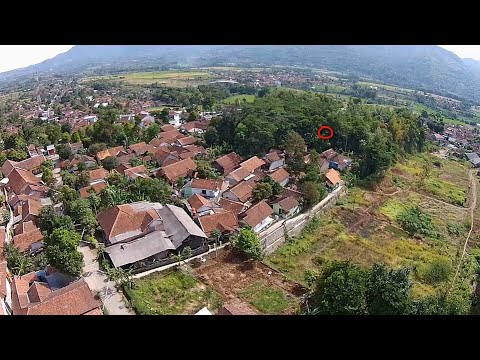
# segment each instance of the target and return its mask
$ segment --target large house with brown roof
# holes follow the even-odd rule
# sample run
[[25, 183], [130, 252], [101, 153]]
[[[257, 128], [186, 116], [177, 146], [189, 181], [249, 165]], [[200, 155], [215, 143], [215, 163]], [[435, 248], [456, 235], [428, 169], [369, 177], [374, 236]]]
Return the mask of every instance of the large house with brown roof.
[[251, 199], [253, 190], [254, 189], [254, 185], [247, 181], [242, 181], [235, 186], [225, 191], [222, 196], [230, 200], [244, 203], [247, 201]]
[[109, 173], [107, 170], [102, 167], [97, 169], [89, 171], [90, 181], [90, 185], [92, 185], [99, 182], [106, 181], [104, 180], [108, 177]]
[[222, 175], [226, 176], [240, 165], [240, 163], [243, 159], [242, 157], [234, 152], [232, 152], [219, 158], [212, 162], [212, 166]]
[[105, 188], [107, 184], [106, 183], [105, 181], [100, 181], [88, 186], [79, 189], [80, 197], [82, 198], [86, 198], [92, 193], [98, 194], [101, 190]]
[[181, 160], [169, 165], [162, 167], [157, 173], [157, 177], [162, 177], [166, 179], [170, 184], [175, 184], [177, 180], [183, 177], [189, 177], [192, 175], [193, 171], [197, 169], [197, 166], [193, 160], [189, 158]]
[[256, 156], [254, 156], [240, 163], [240, 166], [244, 167], [246, 169], [250, 172], [252, 173], [256, 170], [259, 169], [266, 164], [266, 162]]
[[289, 181], [290, 177], [290, 175], [284, 168], [280, 168], [273, 172], [274, 173], [269, 174], [269, 176], [283, 187], [287, 185]]
[[184, 197], [187, 198], [194, 194], [198, 194], [208, 199], [218, 199], [222, 193], [222, 192], [226, 190], [228, 186], [226, 182], [221, 179], [202, 179], [194, 178], [189, 181], [183, 186], [182, 191]]
[[285, 159], [284, 154], [279, 151], [273, 150], [267, 154], [265, 155], [264, 160], [266, 163], [265, 167], [267, 171], [273, 171], [285, 165]]
[[232, 212], [238, 217], [239, 214], [243, 212], [246, 208], [245, 204], [244, 204], [240, 202], [230, 200], [226, 198], [223, 197], [219, 199], [218, 204], [222, 209], [227, 210]]
[[261, 201], [250, 208], [241, 215], [241, 223], [248, 225], [257, 233], [261, 231], [271, 224], [275, 220], [270, 216], [273, 214], [273, 210], [265, 201]]
[[329, 189], [333, 189], [337, 188], [340, 184], [341, 179], [339, 173], [335, 169], [331, 169], [326, 173], [325, 178], [326, 176], [326, 184]]
[[12, 190], [18, 195], [22, 194], [31, 196], [37, 199], [46, 196], [48, 190], [43, 184], [39, 178], [38, 178], [30, 172], [22, 169], [15, 168], [8, 174], [9, 181], [7, 186], [7, 190]]
[[[36, 252], [42, 249], [43, 245], [43, 235], [39, 228], [32, 226], [32, 224], [24, 223], [17, 225], [17, 229], [19, 225], [22, 232], [14, 236], [12, 240], [13, 244], [22, 252]], [[24, 233], [23, 230], [28, 230]]]
[[209, 215], [205, 215], [198, 218], [198, 221], [202, 229], [208, 237], [210, 236], [213, 230], [217, 229], [224, 235], [229, 235], [238, 230], [239, 226], [237, 218], [233, 212], [229, 211], [222, 211]]
[[37, 273], [33, 272], [22, 276], [14, 276], [12, 283], [12, 309], [13, 315], [102, 315], [101, 307], [101, 302], [95, 298], [88, 285], [83, 278], [58, 289], [53, 289], [48, 282], [41, 281]]
[[230, 187], [231, 186], [235, 186], [240, 182], [244, 180], [248, 180], [254, 176], [248, 169], [242, 166], [239, 167], [228, 174], [225, 178], [228, 182]]
[[126, 267], [137, 263], [141, 266], [167, 257], [173, 251], [179, 251], [188, 246], [193, 250], [203, 247], [207, 237], [204, 233], [193, 221], [183, 209], [172, 205], [162, 205], [158, 203], [142, 202], [115, 206], [97, 215], [97, 219], [102, 229], [106, 245], [106, 252], [115, 267]]
[[213, 207], [213, 204], [208, 200], [202, 196], [197, 194], [193, 195], [187, 199], [187, 202], [190, 207], [190, 211], [193, 217], [201, 216], [211, 211]]
[[299, 210], [300, 209], [300, 205], [297, 199], [293, 196], [287, 196], [289, 197], [284, 197], [279, 199], [273, 203], [273, 209], [276, 214], [279, 215], [283, 216], [287, 218], [292, 216], [296, 214]]

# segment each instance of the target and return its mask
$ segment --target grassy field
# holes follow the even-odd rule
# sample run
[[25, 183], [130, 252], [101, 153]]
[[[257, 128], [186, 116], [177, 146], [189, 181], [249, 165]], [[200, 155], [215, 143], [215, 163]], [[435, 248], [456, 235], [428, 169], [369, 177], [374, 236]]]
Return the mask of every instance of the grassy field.
[[402, 92], [414, 92], [414, 90], [410, 89], [403, 88], [394, 86], [387, 85], [374, 83], [368, 82], [358, 82], [358, 85], [365, 87], [371, 87], [369, 86], [375, 87], [382, 88], [386, 90]]
[[[430, 114], [431, 113], [437, 114], [440, 112], [439, 111], [435, 109], [420, 103], [414, 102], [413, 105], [413, 111], [419, 113], [417, 114], [421, 114], [423, 110]], [[461, 120], [457, 119], [449, 118], [444, 117], [443, 119], [445, 123], [449, 124], [460, 125], [465, 125], [465, 122]]]
[[157, 83], [172, 87], [183, 87], [188, 85], [193, 86], [206, 83], [213, 78], [212, 74], [206, 71], [162, 71], [158, 72], [141, 72], [107, 76], [93, 77], [87, 79], [90, 80], [120, 81], [130, 85], [145, 85]]
[[273, 286], [261, 281], [257, 281], [241, 292], [240, 293], [240, 297], [252, 305], [263, 313], [269, 315], [281, 314], [291, 306], [291, 304], [287, 298], [283, 290], [274, 285]]
[[[413, 294], [416, 298], [433, 294], [446, 283], [433, 283], [428, 276], [434, 262], [446, 262], [453, 265], [457, 259], [458, 251], [463, 245], [469, 226], [468, 210], [442, 203], [436, 198], [454, 203], [459, 191], [465, 191], [468, 186], [466, 168], [452, 161], [440, 160], [442, 171], [431, 169], [426, 179], [432, 182], [445, 182], [449, 185], [440, 185], [440, 191], [432, 191], [429, 186], [425, 187], [417, 180], [423, 176], [423, 163], [426, 159], [432, 162], [438, 160], [432, 156], [426, 155], [411, 158], [388, 172], [384, 180], [375, 191], [358, 188], [350, 189], [348, 195], [340, 200], [330, 212], [312, 221], [301, 234], [282, 246], [266, 259], [267, 263], [283, 273], [289, 278], [304, 284], [305, 270], [320, 271], [328, 261], [349, 259], [355, 263], [368, 267], [377, 262], [382, 262], [393, 268], [407, 266], [412, 268]], [[397, 216], [404, 210], [413, 206], [417, 206], [432, 216], [434, 232], [431, 236], [413, 238], [401, 229]], [[394, 195], [385, 197], [381, 192]], [[453, 277], [453, 270], [448, 279]]]
[[198, 281], [194, 276], [177, 271], [169, 271], [171, 272], [160, 274], [153, 274], [137, 280], [134, 289], [126, 289], [126, 293], [137, 313], [143, 315], [159, 315], [180, 314], [184, 315], [193, 314], [202, 308], [206, 306], [212, 311], [218, 309], [222, 303], [221, 298], [214, 290]]
[[255, 95], [234, 95], [229, 97], [223, 101], [226, 104], [235, 104], [238, 99], [240, 102], [241, 103], [245, 102], [249, 103], [253, 103], [255, 100]]
[[468, 169], [460, 163], [453, 161], [438, 158], [432, 155], [418, 155], [398, 163], [390, 172], [389, 175], [393, 182], [398, 185], [405, 188], [412, 187], [416, 191], [443, 201], [459, 206], [466, 205], [465, 202], [468, 196], [469, 183], [468, 176]]

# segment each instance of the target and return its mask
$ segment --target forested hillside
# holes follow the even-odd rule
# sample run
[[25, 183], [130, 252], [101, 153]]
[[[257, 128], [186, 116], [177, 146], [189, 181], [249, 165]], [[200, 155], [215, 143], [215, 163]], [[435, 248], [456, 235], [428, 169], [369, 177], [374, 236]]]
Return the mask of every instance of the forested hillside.
[[[354, 153], [359, 165], [356, 171], [360, 177], [367, 177], [378, 173], [387, 168], [395, 161], [396, 155], [415, 152], [423, 149], [425, 138], [424, 130], [419, 119], [406, 109], [391, 110], [362, 104], [352, 101], [343, 109], [341, 102], [326, 96], [318, 94], [285, 90], [275, 90], [251, 104], [246, 104], [241, 110], [234, 108], [227, 111], [222, 118], [213, 119], [205, 137], [208, 145], [231, 144], [233, 149], [242, 155], [247, 156], [264, 154], [271, 148], [281, 148], [290, 130], [294, 131], [302, 137], [309, 148], [321, 152], [331, 147]], [[334, 130], [335, 134], [331, 140], [320, 140], [317, 135], [317, 130], [322, 125], [330, 125]]]

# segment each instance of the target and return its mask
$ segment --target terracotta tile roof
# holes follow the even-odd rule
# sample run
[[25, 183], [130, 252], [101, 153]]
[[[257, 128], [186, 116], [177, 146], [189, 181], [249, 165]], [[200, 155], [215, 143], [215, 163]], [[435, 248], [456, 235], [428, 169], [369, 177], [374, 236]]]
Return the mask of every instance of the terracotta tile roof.
[[320, 155], [328, 160], [329, 160], [336, 156], [337, 154], [334, 149], [330, 149], [323, 151]]
[[137, 231], [139, 233], [143, 232], [151, 221], [155, 219], [159, 219], [159, 215], [155, 210], [149, 211], [137, 211], [129, 204], [125, 204], [123, 205], [118, 205], [98, 214], [96, 218], [109, 241], [110, 241], [117, 236], [124, 233]]
[[43, 283], [35, 281], [30, 287], [27, 292], [28, 299], [30, 303], [37, 303], [43, 301], [50, 295], [51, 291], [47, 283]]
[[259, 224], [265, 219], [272, 214], [273, 214], [273, 210], [265, 201], [261, 201], [247, 210], [243, 219], [243, 221], [249, 225], [253, 228]]
[[94, 309], [87, 312], [81, 315], [103, 315], [102, 310], [98, 307]]
[[43, 301], [37, 302], [30, 302], [27, 295], [30, 289], [29, 282], [35, 279], [35, 272], [22, 277], [14, 277], [12, 289], [12, 306], [14, 315], [20, 314], [33, 315], [71, 315], [94, 314], [96, 309], [101, 306], [101, 302], [95, 299], [88, 285], [83, 278], [72, 283], [60, 289], [51, 292], [45, 297], [46, 291], [41, 289]]
[[14, 169], [16, 162], [11, 160], [6, 160], [2, 166], [2, 173], [5, 177], [9, 177], [8, 176], [13, 169]]
[[280, 168], [269, 175], [272, 179], [279, 183], [281, 183], [290, 177], [290, 175], [285, 169], [281, 168]]
[[37, 200], [32, 198], [28, 198], [22, 205], [22, 219], [25, 219], [28, 215], [32, 215], [36, 217], [38, 217], [39, 212], [42, 206], [40, 202], [40, 201]]
[[35, 243], [43, 240], [43, 235], [40, 230], [39, 228], [35, 228], [34, 230], [17, 235], [14, 236], [12, 240], [13, 240], [13, 244], [18, 247], [21, 252], [25, 252], [26, 251]]
[[222, 186], [223, 180], [221, 179], [202, 179], [194, 178], [193, 180], [192, 178], [191, 186], [192, 188], [210, 190], [214, 191], [216, 190], [220, 190]]
[[143, 165], [139, 165], [141, 166], [132, 167], [124, 170], [124, 175], [125, 175], [132, 178], [142, 177], [146, 178], [148, 177], [147, 172], [148, 172], [147, 168]]
[[227, 175], [239, 166], [240, 162], [244, 159], [242, 157], [234, 152], [232, 152], [219, 158], [214, 161], [213, 163], [218, 165], [222, 170], [223, 168], [223, 175]]
[[299, 202], [295, 198], [294, 196], [291, 196], [284, 198], [277, 202], [277, 203], [283, 210], [288, 211], [289, 211], [294, 208], [299, 206]]
[[229, 177], [233, 178], [234, 180], [238, 182], [244, 179], [250, 175], [251, 175], [251, 172], [246, 168], [242, 166], [237, 169], [229, 173], [228, 176]]
[[9, 194], [9, 198], [8, 202], [11, 207], [16, 207], [16, 206], [18, 203], [26, 201], [31, 198], [27, 195], [22, 194], [18, 195], [13, 192], [10, 192]]
[[338, 172], [334, 169], [330, 169], [325, 175], [327, 180], [333, 185], [337, 184], [341, 180]]
[[284, 188], [281, 194], [282, 197], [286, 197], [291, 196], [295, 197], [297, 200], [298, 201], [302, 196], [303, 198], [303, 193], [299, 191], [291, 189]]
[[20, 162], [17, 162], [14, 166], [21, 169], [28, 171], [32, 171], [32, 170], [40, 168], [41, 165], [46, 159], [44, 155], [40, 155], [30, 158], [29, 158]]
[[183, 146], [195, 144], [196, 140], [196, 138], [192, 136], [188, 136], [186, 137], [180, 138], [176, 140], [181, 146]]
[[179, 154], [180, 158], [182, 159], [193, 158], [197, 155], [196, 153], [187, 151], [188, 152], [183, 152]]
[[15, 232], [14, 230], [15, 235], [18, 235], [32, 231], [34, 231], [37, 227], [33, 221], [22, 221], [22, 222], [18, 224], [15, 228]]
[[[7, 294], [6, 284], [7, 274], [7, 262], [5, 261], [0, 260], [0, 299], [4, 299]], [[0, 314], [1, 316], [1, 312]]]
[[210, 121], [211, 120], [196, 120], [198, 121], [189, 122], [183, 125], [182, 128], [185, 130], [190, 132], [191, 131], [194, 129], [205, 130], [208, 128]]
[[81, 149], [83, 148], [83, 143], [81, 142], [78, 142], [74, 143], [69, 143], [68, 145], [70, 149], [72, 152], [76, 152]]
[[184, 135], [177, 130], [176, 129], [174, 130], [164, 132], [160, 132], [159, 136], [157, 137], [162, 141], [173, 141], [179, 138], [185, 137], [185, 135]]
[[112, 156], [116, 157], [120, 152], [124, 152], [125, 150], [123, 146], [119, 146], [111, 148], [110, 148], [103, 151], [99, 151], [96, 155], [96, 158], [100, 161], [110, 156]]
[[243, 203], [234, 201], [224, 198], [220, 198], [218, 202], [218, 206], [219, 205], [224, 209], [232, 212], [236, 215], [240, 214], [243, 210], [245, 206]]
[[90, 179], [91, 183], [92, 182], [96, 180], [105, 179], [108, 177], [109, 173], [107, 170], [101, 167], [101, 168], [89, 171]]
[[159, 172], [159, 174], [165, 177], [168, 181], [172, 183], [176, 182], [179, 178], [184, 177], [188, 175], [190, 171], [198, 169], [194, 161], [188, 158], [166, 166], [163, 166]]
[[277, 152], [275, 151], [269, 152], [271, 153], [266, 154], [265, 158], [267, 162], [271, 163], [275, 161], [277, 161], [281, 159]]
[[153, 146], [149, 145], [148, 146], [145, 142], [141, 142], [141, 143], [134, 144], [129, 146], [129, 147], [134, 153], [138, 155], [143, 154], [147, 152], [153, 152]]
[[190, 197], [187, 200], [191, 207], [197, 211], [203, 206], [210, 206], [210, 204], [208, 200], [202, 196], [197, 194], [195, 194]]
[[167, 124], [160, 127], [160, 128], [162, 132], [166, 132], [176, 130], [176, 129], [173, 125], [169, 124]]
[[92, 190], [97, 194], [103, 189], [107, 186], [106, 182], [102, 181], [89, 186], [85, 187], [79, 189], [80, 197], [82, 198], [86, 198], [90, 195], [90, 191]]
[[164, 140], [157, 138], [152, 139], [149, 143], [149, 145], [150, 145], [154, 147], [158, 147], [164, 142], [165, 142]]
[[252, 193], [253, 189], [252, 185], [245, 181], [243, 181], [238, 184], [229, 190], [231, 192], [240, 200], [238, 201], [244, 202], [248, 200], [252, 197]]
[[128, 164], [130, 160], [137, 156], [133, 153], [128, 154], [122, 155], [117, 157], [117, 160], [118, 164]]
[[229, 211], [225, 211], [209, 215], [201, 216], [198, 220], [202, 228], [202, 229], [208, 237], [214, 229], [218, 229], [222, 232], [232, 232], [238, 229], [239, 227], [237, 218], [233, 212]]
[[244, 167], [249, 171], [252, 172], [257, 169], [264, 165], [265, 165], [265, 161], [261, 159], [256, 156], [255, 156], [239, 164]]
[[35, 185], [41, 185], [40, 179], [34, 176], [31, 172], [20, 169], [14, 168], [10, 173], [8, 186], [11, 187], [16, 194], [20, 194], [23, 187], [28, 184]]
[[195, 153], [196, 155], [200, 154], [204, 154], [206, 151], [206, 150], [203, 146], [193, 145], [186, 145], [188, 146], [184, 146], [184, 148], [191, 152]]
[[119, 164], [114, 170], [118, 172], [118, 173], [123, 175], [125, 170], [131, 168], [132, 166], [128, 163], [121, 163], [123, 164]]

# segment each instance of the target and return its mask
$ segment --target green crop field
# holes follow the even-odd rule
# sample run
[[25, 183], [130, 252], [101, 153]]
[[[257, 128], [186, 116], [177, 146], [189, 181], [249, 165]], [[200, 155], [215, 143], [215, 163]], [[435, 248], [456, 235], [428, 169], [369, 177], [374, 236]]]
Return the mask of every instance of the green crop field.
[[236, 95], [226, 98], [223, 102], [226, 104], [236, 104], [237, 99], [241, 103], [247, 102], [248, 103], [253, 103], [255, 100], [255, 95]]

